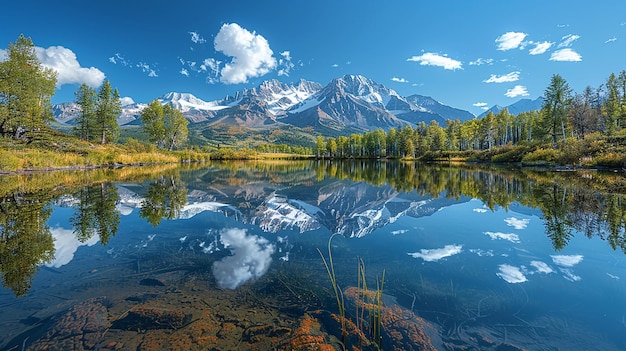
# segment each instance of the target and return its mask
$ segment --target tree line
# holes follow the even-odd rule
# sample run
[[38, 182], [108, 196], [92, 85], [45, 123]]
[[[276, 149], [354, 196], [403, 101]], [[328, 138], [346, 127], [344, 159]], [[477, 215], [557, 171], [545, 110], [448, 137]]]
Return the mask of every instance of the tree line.
[[619, 75], [611, 74], [605, 84], [595, 89], [587, 86], [582, 93], [574, 94], [565, 79], [558, 74], [552, 75], [550, 83], [543, 95], [543, 103], [540, 110], [523, 112], [513, 116], [506, 108], [496, 113], [490, 111], [482, 118], [476, 118], [462, 122], [458, 120], [447, 120], [444, 126], [434, 120], [429, 123], [423, 122], [397, 129], [391, 128], [386, 131], [379, 129], [360, 134], [356, 133], [346, 136], [330, 137], [318, 136], [314, 148], [317, 157], [345, 158], [350, 157], [377, 157], [418, 158], [430, 152], [449, 151], [485, 150], [506, 145], [517, 145], [537, 143], [551, 143], [556, 147], [569, 138], [579, 140], [591, 135], [610, 137], [624, 135], [626, 116], [626, 71], [622, 71]]

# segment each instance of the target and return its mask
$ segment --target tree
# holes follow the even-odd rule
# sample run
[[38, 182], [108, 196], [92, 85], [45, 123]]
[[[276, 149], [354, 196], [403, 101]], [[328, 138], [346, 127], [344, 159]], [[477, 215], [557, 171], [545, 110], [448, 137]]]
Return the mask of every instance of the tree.
[[570, 106], [570, 111], [569, 118], [574, 132], [578, 138], [584, 139], [586, 134], [597, 130], [598, 122], [597, 108], [593, 108], [595, 104], [594, 99], [595, 95], [591, 87], [587, 86], [583, 93], [574, 95], [574, 97]]
[[560, 127], [563, 139], [565, 141], [565, 121], [569, 105], [571, 101], [571, 90], [567, 82], [560, 75], [556, 74], [551, 77], [551, 81], [549, 85], [546, 89], [543, 96], [544, 100], [541, 111], [544, 129], [551, 137], [555, 146], [557, 143], [557, 135]]
[[608, 79], [606, 84], [607, 94], [603, 105], [603, 109], [605, 120], [605, 126], [606, 134], [610, 136], [614, 134], [617, 131], [619, 119], [621, 115], [621, 111], [619, 91], [619, 84], [615, 74], [611, 74]]
[[92, 140], [93, 136], [93, 130], [95, 121], [96, 107], [96, 99], [97, 95], [95, 89], [91, 88], [87, 84], [83, 83], [75, 93], [76, 103], [80, 106], [81, 110], [76, 122], [76, 125], [74, 129], [76, 136], [84, 140]]
[[319, 135], [318, 135], [316, 139], [316, 147], [315, 147], [317, 155], [318, 158], [323, 157], [325, 153], [326, 149], [326, 144], [323, 136]]
[[166, 148], [170, 151], [179, 147], [187, 142], [188, 134], [188, 120], [184, 118], [182, 112], [173, 107], [170, 103], [164, 106], [164, 122], [166, 138], [165, 140]]
[[47, 120], [52, 119], [52, 114], [50, 100], [56, 85], [56, 74], [52, 69], [44, 68], [37, 59], [34, 45], [31, 39], [21, 35], [15, 43], [10, 43], [7, 52], [7, 60], [0, 62], [0, 135], [5, 137], [9, 135], [19, 139], [25, 132], [36, 130], [44, 126]]
[[96, 104], [95, 119], [94, 128], [96, 135], [99, 135], [101, 144], [114, 141], [118, 136], [119, 130], [119, 126], [117, 122], [117, 118], [121, 112], [121, 106], [120, 97], [117, 89], [112, 88], [109, 81], [105, 80], [98, 93]]

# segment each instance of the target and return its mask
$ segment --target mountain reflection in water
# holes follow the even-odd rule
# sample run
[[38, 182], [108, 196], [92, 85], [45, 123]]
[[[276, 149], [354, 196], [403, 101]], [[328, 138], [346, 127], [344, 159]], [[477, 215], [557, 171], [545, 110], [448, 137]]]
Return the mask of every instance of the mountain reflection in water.
[[[396, 337], [417, 326], [429, 336], [420, 345], [446, 350], [477, 349], [625, 349], [624, 317], [626, 309], [625, 209], [624, 195], [610, 190], [622, 188], [623, 175], [591, 171], [557, 172], [391, 162], [261, 161], [224, 163], [197, 166], [68, 172], [0, 178], [0, 272], [5, 289], [0, 296], [2, 330], [0, 348], [62, 349], [117, 348], [205, 349], [208, 344], [220, 349], [277, 347], [292, 350], [308, 317], [320, 324], [319, 339], [338, 349], [341, 334], [325, 313], [337, 310], [327, 273], [317, 250], [325, 251], [330, 234], [339, 233], [343, 238], [333, 240], [331, 249], [340, 290], [358, 285], [355, 263], [362, 258], [372, 283], [384, 269], [386, 313], [404, 315], [413, 326], [388, 325], [383, 343], [400, 345]], [[90, 330], [78, 316], [92, 322]], [[162, 325], [164, 317], [174, 329]], [[250, 327], [260, 328], [252, 337]]]

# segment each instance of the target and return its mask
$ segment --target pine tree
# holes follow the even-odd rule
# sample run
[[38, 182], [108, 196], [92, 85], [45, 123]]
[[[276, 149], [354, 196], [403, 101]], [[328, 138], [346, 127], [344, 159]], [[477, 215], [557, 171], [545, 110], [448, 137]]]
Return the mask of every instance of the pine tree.
[[78, 89], [75, 94], [76, 102], [80, 107], [81, 111], [76, 123], [74, 130], [76, 136], [84, 140], [90, 140], [94, 137], [93, 130], [95, 121], [96, 105], [96, 90], [83, 83]]
[[108, 142], [112, 142], [117, 139], [119, 132], [119, 126], [117, 122], [117, 118], [121, 112], [121, 106], [120, 97], [117, 89], [112, 88], [109, 81], [105, 80], [98, 93], [96, 104], [95, 119], [94, 129], [96, 134], [100, 137], [101, 144], [105, 144]]

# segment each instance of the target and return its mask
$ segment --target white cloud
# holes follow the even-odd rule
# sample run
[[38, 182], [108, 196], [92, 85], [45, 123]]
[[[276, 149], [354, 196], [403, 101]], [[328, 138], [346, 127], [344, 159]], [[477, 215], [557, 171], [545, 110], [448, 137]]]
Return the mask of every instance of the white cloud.
[[262, 237], [254, 235], [248, 235], [245, 229], [232, 228], [221, 231], [220, 236], [220, 240], [224, 247], [230, 249], [232, 255], [226, 257], [219, 261], [213, 263], [212, 270], [219, 288], [233, 289], [250, 280], [258, 278], [265, 274], [271, 263], [272, 259], [272, 255], [275, 251], [275, 247], [269, 241]]
[[506, 240], [515, 243], [520, 243], [520, 240], [518, 235], [513, 233], [491, 232], [484, 232], [484, 234], [489, 236], [492, 240], [498, 240], [496, 239]]
[[332, 64], [331, 67], [335, 68], [339, 67], [339, 65], [335, 63], [336, 64]]
[[158, 77], [158, 75], [154, 69], [148, 64], [144, 62], [139, 62], [136, 66], [136, 67], [141, 68], [144, 73], [148, 73], [148, 76], [151, 77]]
[[485, 59], [481, 58], [479, 58], [474, 61], [472, 61], [468, 64], [470, 65], [474, 65], [478, 66], [487, 64], [488, 65], [492, 65], [494, 61], [493, 59], [489, 58]]
[[103, 82], [105, 78], [105, 73], [94, 67], [87, 68], [81, 67], [74, 52], [71, 50], [61, 46], [52, 46], [46, 49], [39, 47], [35, 47], [35, 53], [42, 66], [52, 69], [57, 72], [57, 86], [68, 84], [80, 84], [84, 83], [93, 88], [100, 86]]
[[564, 35], [561, 39], [563, 40], [558, 45], [559, 48], [571, 46], [573, 42], [580, 38], [580, 36], [579, 35], [569, 34], [565, 36]]
[[534, 43], [532, 43], [536, 46], [529, 51], [530, 55], [537, 55], [545, 53], [554, 43], [545, 41], [544, 42]]
[[558, 50], [552, 53], [552, 54], [549, 60], [552, 61], [562, 61], [577, 62], [582, 61], [582, 56], [576, 52], [569, 48], [565, 48], [565, 49]]
[[54, 240], [55, 254], [54, 260], [51, 262], [46, 264], [46, 266], [51, 267], [58, 268], [69, 263], [74, 257], [75, 252], [77, 251], [78, 247], [86, 245], [91, 246], [95, 244], [99, 241], [99, 237], [95, 232], [92, 237], [86, 241], [81, 243], [76, 236], [73, 229], [66, 229], [58, 227], [49, 229]]
[[410, 57], [407, 61], [420, 62], [420, 65], [425, 65], [443, 67], [444, 69], [451, 70], [462, 69], [462, 63], [459, 61], [450, 58], [445, 55], [441, 55], [434, 53], [427, 52], [422, 55]]
[[462, 250], [462, 245], [447, 245], [443, 248], [435, 249], [421, 249], [420, 252], [407, 253], [414, 258], [421, 258], [425, 261], [430, 262], [437, 261], [446, 257], [449, 257], [453, 255], [459, 254]]
[[284, 51], [279, 54], [283, 57], [278, 60], [278, 70], [277, 72], [278, 76], [286, 76], [288, 77], [290, 72], [295, 66], [292, 62], [290, 51]]
[[505, 223], [509, 226], [513, 227], [518, 230], [520, 230], [525, 229], [530, 221], [529, 219], [519, 219], [514, 217], [511, 217], [504, 219]]
[[114, 64], [119, 64], [123, 66], [129, 66], [132, 64], [126, 60], [121, 54], [117, 53], [114, 56], [110, 57], [109, 58], [109, 62], [113, 63]]
[[505, 94], [505, 96], [512, 98], [519, 96], [529, 96], [526, 86], [516, 85], [514, 88], [510, 89], [509, 88]]
[[554, 271], [550, 266], [543, 262], [539, 261], [531, 261], [531, 266], [533, 266], [537, 271], [539, 273], [549, 274], [554, 272]]
[[0, 62], [4, 61], [8, 59], [8, 54], [6, 50], [2, 49], [0, 49]]
[[[484, 102], [478, 102], [471, 105], [478, 107], [484, 107], [488, 106], [488, 103]], [[480, 212], [486, 212], [486, 209], [483, 208], [479, 210], [483, 210]], [[474, 211], [478, 212], [479, 209], [474, 209]]]
[[125, 106], [130, 105], [135, 103], [133, 99], [130, 97], [122, 97], [121, 99], [120, 97], [121, 106]]
[[520, 268], [506, 264], [499, 265], [499, 273], [495, 273], [502, 279], [509, 283], [520, 283], [528, 281], [526, 277], [522, 272]]
[[200, 36], [197, 32], [188, 32], [191, 36], [191, 41], [194, 43], [199, 43], [199, 44], [207, 42], [206, 41], [206, 40]]
[[499, 76], [492, 74], [489, 79], [484, 80], [483, 82], [488, 83], [496, 83], [513, 82], [519, 80], [520, 73], [519, 71], [515, 71], [504, 75]]
[[398, 235], [407, 233], [409, 231], [406, 229], [403, 229], [399, 230], [395, 230], [390, 233], [393, 235]]
[[560, 268], [560, 270], [563, 274], [563, 277], [567, 280], [571, 281], [572, 282], [580, 281], [582, 278], [579, 276], [575, 275], [571, 269], [567, 268]]
[[608, 39], [604, 42], [607, 43], [609, 43], [614, 42], [618, 39], [615, 37], [613, 37]]
[[189, 77], [189, 71], [185, 68], [181, 68], [180, 72], [178, 72], [182, 75]]
[[528, 34], [521, 32], [508, 32], [498, 37], [495, 41], [497, 45], [497, 50], [505, 51], [517, 48], [521, 46], [523, 41]]
[[482, 257], [486, 256], [487, 257], [493, 257], [494, 255], [493, 250], [487, 250], [487, 251], [480, 249], [470, 249], [469, 251], [472, 253], [474, 253], [479, 256]]
[[560, 266], [565, 267], [572, 267], [577, 264], [581, 262], [583, 260], [583, 256], [581, 255], [551, 255], [551, 257], [554, 263]]
[[395, 82], [404, 83], [408, 83], [409, 81], [404, 78], [394, 77], [392, 77], [391, 80]]
[[221, 52], [227, 56], [231, 57], [230, 62], [226, 63], [221, 70], [220, 81], [227, 84], [247, 83], [249, 78], [259, 77], [268, 73], [277, 67], [277, 62], [267, 40], [262, 36], [247, 30], [235, 23], [230, 23], [222, 26], [214, 41], [215, 50]]
[[613, 279], [618, 280], [620, 279], [620, 277], [609, 273], [608, 272], [606, 273], [607, 275], [608, 276]]
[[[475, 208], [474, 207], [473, 212], [482, 213], [486, 213], [488, 210], [485, 208]], [[482, 105], [478, 107], [483, 107], [487, 105], [482, 106]]]

